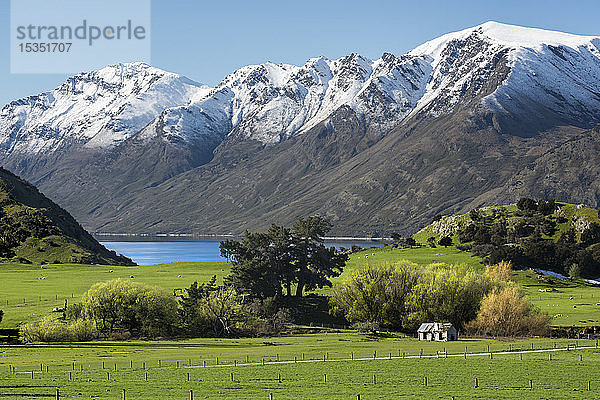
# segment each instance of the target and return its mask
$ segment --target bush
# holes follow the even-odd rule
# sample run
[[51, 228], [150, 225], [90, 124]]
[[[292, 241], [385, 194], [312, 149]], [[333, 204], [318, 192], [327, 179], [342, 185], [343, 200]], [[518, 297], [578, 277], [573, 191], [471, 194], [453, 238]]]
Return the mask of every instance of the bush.
[[98, 333], [93, 323], [88, 320], [80, 320], [68, 323], [58, 320], [52, 316], [48, 316], [37, 322], [33, 322], [23, 325], [20, 329], [20, 338], [23, 343], [46, 342], [64, 342], [89, 341], [98, 337]]
[[395, 265], [375, 266], [371, 265], [355, 271], [348, 280], [335, 284], [330, 302], [332, 313], [344, 316], [348, 321], [356, 323], [375, 323], [395, 329], [413, 330], [422, 322], [439, 320], [451, 322], [459, 328], [465, 323], [475, 318], [482, 298], [495, 287], [503, 284], [493, 276], [479, 274], [467, 268], [442, 264], [434, 264], [424, 268], [408, 262], [402, 262]]
[[530, 198], [522, 198], [518, 200], [517, 204], [517, 208], [522, 211], [533, 211], [537, 210], [538, 206], [535, 200], [534, 200]]
[[446, 236], [439, 240], [438, 244], [445, 247], [451, 246], [453, 243], [452, 239], [450, 236]]
[[174, 297], [160, 288], [126, 280], [117, 279], [106, 282], [94, 284], [83, 297], [81, 314], [84, 318], [94, 321], [99, 330], [106, 334], [128, 331], [132, 336], [158, 337], [171, 334], [177, 320], [177, 303]]
[[528, 299], [523, 296], [519, 287], [513, 285], [502, 288], [496, 288], [483, 299], [477, 318], [466, 326], [467, 330], [473, 333], [491, 336], [520, 336], [543, 335], [547, 333], [549, 329], [550, 317], [546, 314], [534, 309]]
[[512, 280], [512, 265], [510, 262], [502, 261], [498, 263], [493, 265], [487, 265], [485, 273], [492, 279], [498, 281], [502, 281], [507, 282]]

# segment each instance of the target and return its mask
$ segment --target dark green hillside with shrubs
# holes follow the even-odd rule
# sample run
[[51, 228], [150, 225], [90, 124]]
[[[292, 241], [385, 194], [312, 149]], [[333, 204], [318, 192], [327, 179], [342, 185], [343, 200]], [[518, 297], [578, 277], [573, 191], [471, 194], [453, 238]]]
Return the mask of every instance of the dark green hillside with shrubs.
[[414, 239], [420, 243], [429, 245], [452, 244], [461, 249], [483, 258], [486, 263], [494, 264], [503, 260], [511, 262], [516, 269], [537, 268], [548, 270], [575, 278], [587, 278], [596, 279], [600, 277], [600, 223], [598, 210], [580, 205], [522, 198], [514, 205], [492, 207], [473, 210], [467, 214], [452, 216], [437, 216], [431, 224], [414, 235]]
[[32, 185], [0, 167], [0, 262], [12, 262], [42, 264], [48, 263], [59, 264], [64, 263], [122, 265], [134, 265], [131, 260], [108, 250], [94, 239], [89, 233], [84, 230], [70, 214], [43, 195]]

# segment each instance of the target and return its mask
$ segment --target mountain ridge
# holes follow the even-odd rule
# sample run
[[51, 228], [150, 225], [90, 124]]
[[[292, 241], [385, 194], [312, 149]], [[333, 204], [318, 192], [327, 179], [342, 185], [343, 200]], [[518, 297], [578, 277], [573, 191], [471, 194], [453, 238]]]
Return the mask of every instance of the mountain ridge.
[[[266, 217], [281, 223], [305, 213], [320, 213], [333, 217], [343, 234], [381, 234], [424, 222], [431, 211], [477, 206], [490, 201], [494, 193], [504, 193], [509, 180], [537, 160], [537, 156], [586, 132], [600, 122], [600, 39], [490, 22], [434, 39], [399, 57], [388, 52], [376, 61], [353, 54], [332, 61], [322, 57], [310, 59], [302, 66], [268, 63], [241, 67], [213, 88], [141, 64], [109, 67], [92, 86], [82, 85], [73, 102], [81, 107], [92, 100], [111, 105], [100, 116], [102, 129], [77, 127], [75, 140], [67, 137], [58, 124], [41, 124], [28, 132], [24, 105], [18, 102], [0, 112], [0, 147], [4, 148], [0, 163], [30, 179], [59, 200], [93, 231], [125, 229], [179, 232], [185, 227], [204, 233], [227, 233], [262, 224]], [[161, 78], [167, 79], [168, 92], [176, 101], [153, 97]], [[123, 86], [118, 70], [131, 72], [135, 68], [147, 71]], [[432, 204], [409, 205], [411, 189], [422, 203], [427, 194]], [[571, 200], [568, 186], [553, 192], [564, 201]], [[46, 149], [41, 144], [55, 143], [54, 151], [30, 152], [26, 149]], [[35, 113], [46, 113], [46, 103], [31, 106]], [[360, 214], [373, 220], [360, 229]], [[461, 174], [468, 170], [474, 182], [469, 184]], [[155, 108], [143, 105], [145, 100], [154, 101]], [[529, 186], [536, 185], [536, 178], [529, 178]], [[377, 186], [377, 197], [368, 192]], [[397, 210], [383, 216], [384, 209]]]

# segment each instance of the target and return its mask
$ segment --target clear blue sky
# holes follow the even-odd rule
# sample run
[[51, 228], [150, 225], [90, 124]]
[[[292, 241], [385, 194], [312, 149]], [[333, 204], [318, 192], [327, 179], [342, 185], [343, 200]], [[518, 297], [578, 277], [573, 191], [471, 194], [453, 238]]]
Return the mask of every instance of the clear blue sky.
[[[445, 33], [480, 24], [488, 20], [589, 35], [600, 35], [600, 3], [596, 0], [571, 1], [545, 0], [459, 0], [451, 1], [419, 0], [407, 1], [399, 0], [341, 1], [317, 0], [289, 1], [283, 0], [253, 1], [152, 0], [152, 64], [157, 67], [182, 74], [202, 83], [214, 85], [229, 73], [244, 65], [268, 61], [302, 64], [309, 58], [321, 55], [334, 59], [354, 51], [370, 58], [378, 58], [384, 51], [401, 54], [426, 41]], [[3, 54], [0, 66], [0, 106], [14, 99], [54, 88], [65, 80], [66, 75], [11, 75], [9, 61], [9, 27], [10, 13], [8, 0], [0, 0], [0, 50]]]

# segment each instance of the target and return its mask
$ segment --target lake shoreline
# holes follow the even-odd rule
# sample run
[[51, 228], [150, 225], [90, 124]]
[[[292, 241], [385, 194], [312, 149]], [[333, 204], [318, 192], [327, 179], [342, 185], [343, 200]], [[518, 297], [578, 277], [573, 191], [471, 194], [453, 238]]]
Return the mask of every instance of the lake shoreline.
[[[126, 234], [93, 233], [92, 236], [101, 242], [219, 242], [225, 240], [237, 240], [243, 237], [239, 235], [211, 235], [189, 234]], [[376, 243], [380, 244], [385, 243], [391, 243], [393, 239], [385, 237], [358, 237], [336, 236], [322, 238], [326, 242], [353, 242]]]

